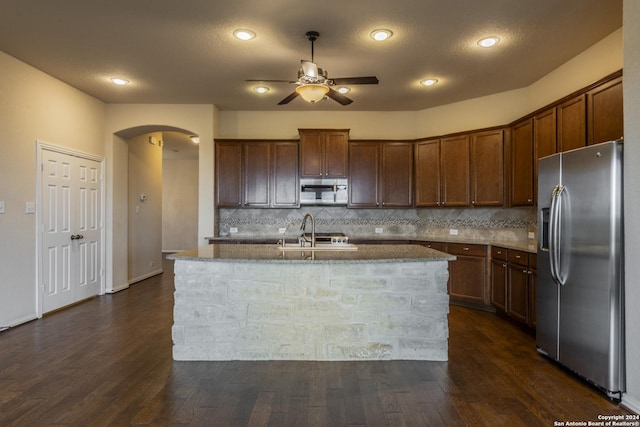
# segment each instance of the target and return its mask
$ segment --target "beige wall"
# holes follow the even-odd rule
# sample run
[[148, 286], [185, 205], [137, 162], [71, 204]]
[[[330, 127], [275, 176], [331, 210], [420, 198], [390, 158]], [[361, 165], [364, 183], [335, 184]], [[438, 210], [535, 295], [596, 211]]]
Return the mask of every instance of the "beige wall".
[[640, 414], [640, 330], [640, 264], [637, 259], [640, 252], [640, 193], [638, 186], [640, 179], [640, 113], [640, 3], [636, 0], [624, 0], [623, 12], [624, 22], [624, 108], [625, 120], [624, 171], [625, 191], [624, 195], [625, 213], [625, 239], [626, 251], [625, 274], [627, 342], [627, 393], [623, 398], [623, 404]]
[[140, 281], [162, 271], [162, 249], [161, 245], [162, 215], [162, 149], [160, 145], [162, 138], [162, 132], [156, 132], [143, 135], [128, 140], [128, 157], [129, 161], [128, 182], [128, 279], [129, 283]]
[[190, 249], [198, 246], [197, 232], [198, 200], [198, 160], [172, 160], [164, 159], [162, 169], [162, 188], [163, 192], [162, 209], [162, 251], [169, 252]]
[[36, 315], [35, 295], [36, 289], [36, 215], [25, 213], [25, 202], [36, 202], [36, 139], [41, 141], [97, 156], [104, 156], [103, 132], [105, 107], [103, 103], [1, 52], [0, 53], [0, 200], [5, 202], [5, 213], [0, 215], [0, 328], [33, 319]]

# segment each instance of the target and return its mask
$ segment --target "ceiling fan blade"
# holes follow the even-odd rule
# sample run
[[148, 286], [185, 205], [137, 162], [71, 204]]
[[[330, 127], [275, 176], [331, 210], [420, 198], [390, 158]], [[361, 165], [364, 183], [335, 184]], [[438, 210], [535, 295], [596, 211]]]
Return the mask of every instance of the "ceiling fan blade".
[[287, 104], [291, 101], [297, 97], [298, 97], [298, 93], [295, 91], [289, 95], [278, 103], [278, 105], [283, 105]]
[[244, 81], [247, 82], [273, 82], [292, 83], [296, 83], [295, 81], [287, 80], [267, 79], [248, 79]]
[[336, 101], [342, 105], [347, 105], [353, 102], [354, 101], [336, 91], [330, 88], [329, 92], [326, 95]]
[[303, 71], [306, 76], [314, 78], [318, 78], [318, 68], [316, 64], [310, 61], [305, 60], [301, 60], [301, 63]]
[[335, 78], [331, 78], [331, 79], [335, 85], [346, 85], [369, 84], [378, 84], [379, 80], [374, 76], [368, 76], [366, 77], [357, 77]]

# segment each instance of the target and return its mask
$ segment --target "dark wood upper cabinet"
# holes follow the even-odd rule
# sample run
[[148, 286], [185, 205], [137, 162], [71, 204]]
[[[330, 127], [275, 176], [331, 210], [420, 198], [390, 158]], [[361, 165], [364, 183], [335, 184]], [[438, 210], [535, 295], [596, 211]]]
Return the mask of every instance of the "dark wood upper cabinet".
[[440, 165], [441, 169], [441, 206], [449, 207], [462, 206], [469, 206], [470, 202], [470, 140], [469, 135], [459, 136], [441, 139], [440, 151], [441, 159]]
[[415, 207], [433, 207], [440, 206], [440, 190], [441, 186], [440, 179], [440, 140], [434, 140], [426, 141], [416, 143], [414, 147], [415, 180]]
[[298, 142], [217, 142], [215, 147], [216, 157], [216, 207], [236, 207], [264, 208], [271, 207], [292, 208], [299, 207], [299, 195]]
[[502, 206], [504, 203], [504, 131], [502, 129], [471, 134], [470, 143], [470, 152], [471, 204], [474, 206]]
[[588, 127], [587, 133], [589, 145], [618, 139], [622, 137], [624, 132], [623, 125], [623, 98], [622, 77], [618, 77], [591, 90], [587, 93]]
[[301, 129], [299, 129], [300, 139], [300, 173], [302, 177], [331, 178], [343, 178], [347, 176], [348, 153], [348, 130]]
[[269, 143], [246, 143], [244, 146], [244, 168], [243, 172], [244, 186], [244, 196], [243, 205], [250, 207], [269, 207], [270, 201], [270, 190], [271, 162], [270, 149], [271, 147]]
[[272, 145], [272, 153], [273, 163], [271, 206], [276, 207], [299, 207], [300, 189], [298, 164], [299, 144], [294, 142], [279, 142]]
[[534, 144], [536, 156], [535, 155], [535, 160], [557, 153], [556, 116], [556, 109], [555, 107], [534, 116]]
[[563, 103], [557, 107], [557, 141], [558, 151], [562, 152], [586, 146], [586, 102], [585, 95], [580, 95]]
[[513, 125], [511, 131], [511, 196], [510, 198], [512, 206], [529, 206], [534, 204], [534, 156], [533, 133], [533, 120], [529, 118]]
[[381, 192], [380, 199], [383, 207], [411, 207], [413, 204], [413, 143], [397, 142], [399, 143], [380, 143], [381, 151], [380, 188]]
[[216, 188], [216, 205], [220, 207], [236, 207], [241, 206], [243, 193], [242, 186], [242, 173], [243, 143], [216, 143], [215, 148]]
[[349, 199], [348, 206], [353, 208], [376, 207], [411, 207], [413, 199], [413, 144], [409, 142], [375, 142], [359, 141], [349, 143]]
[[374, 142], [351, 142], [349, 145], [349, 166], [348, 207], [379, 207], [379, 189], [378, 170], [380, 158], [379, 144]]

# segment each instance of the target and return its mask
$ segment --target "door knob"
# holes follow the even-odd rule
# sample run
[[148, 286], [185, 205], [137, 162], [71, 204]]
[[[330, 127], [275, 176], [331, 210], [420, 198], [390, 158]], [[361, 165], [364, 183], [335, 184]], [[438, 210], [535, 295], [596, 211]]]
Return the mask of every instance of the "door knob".
[[72, 240], [78, 240], [83, 239], [83, 235], [78, 234], [76, 235], [71, 235], [70, 238]]

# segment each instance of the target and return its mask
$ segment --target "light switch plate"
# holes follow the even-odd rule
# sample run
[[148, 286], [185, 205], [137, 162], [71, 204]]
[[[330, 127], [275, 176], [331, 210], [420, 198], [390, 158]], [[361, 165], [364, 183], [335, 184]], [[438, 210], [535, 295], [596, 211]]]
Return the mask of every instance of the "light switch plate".
[[284, 227], [282, 228], [277, 229], [279, 230], [279, 234], [285, 234], [286, 230], [286, 228]]
[[378, 234], [383, 233], [383, 227], [376, 227], [375, 229], [375, 233]]
[[238, 228], [236, 227], [230, 227], [229, 232], [232, 233], [238, 233]]
[[34, 214], [35, 212], [35, 203], [33, 202], [26, 202], [25, 207], [25, 213], [28, 214]]
[[528, 232], [528, 238], [531, 239], [535, 239], [535, 233], [533, 232]]
[[450, 229], [449, 232], [450, 235], [458, 235], [458, 229]]

